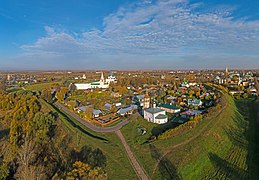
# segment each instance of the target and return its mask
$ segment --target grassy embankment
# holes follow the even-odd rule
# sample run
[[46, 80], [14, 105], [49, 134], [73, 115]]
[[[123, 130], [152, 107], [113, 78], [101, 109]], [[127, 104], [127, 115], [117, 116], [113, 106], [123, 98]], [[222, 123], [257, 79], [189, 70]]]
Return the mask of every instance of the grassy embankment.
[[[202, 122], [195, 128], [179, 136], [164, 140], [157, 140], [151, 143], [144, 143], [146, 139], [150, 136], [155, 129], [156, 125], [149, 123], [142, 119], [138, 119], [125, 126], [122, 131], [136, 156], [150, 176], [154, 179], [215, 179], [223, 179], [227, 178], [236, 179], [254, 179], [259, 177], [255, 170], [258, 166], [258, 154], [255, 154], [256, 149], [258, 153], [258, 146], [255, 142], [259, 135], [255, 129], [258, 128], [258, 119], [255, 125], [256, 114], [259, 110], [258, 101], [253, 103], [251, 99], [244, 102], [235, 102], [229, 95], [224, 94], [222, 101], [225, 101], [225, 107], [218, 112], [208, 117], [204, 118]], [[141, 127], [147, 129], [147, 134], [141, 135], [137, 129]]]
[[42, 100], [42, 103], [46, 105], [51, 111], [58, 113], [58, 120], [63, 123], [59, 124], [64, 131], [69, 134], [69, 136], [72, 140], [74, 147], [78, 149], [86, 145], [93, 148], [99, 148], [103, 152], [107, 159], [107, 166], [104, 168], [107, 172], [109, 179], [138, 179], [126, 155], [123, 147], [119, 140], [115, 134], [115, 133], [104, 134], [100, 133], [96, 133], [85, 127], [64, 112], [59, 111], [59, 109], [54, 106], [49, 104]]

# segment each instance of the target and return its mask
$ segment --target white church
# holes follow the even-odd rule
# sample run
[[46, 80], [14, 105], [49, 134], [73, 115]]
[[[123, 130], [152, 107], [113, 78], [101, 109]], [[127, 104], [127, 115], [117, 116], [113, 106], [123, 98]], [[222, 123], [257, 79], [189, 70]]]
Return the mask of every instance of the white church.
[[116, 83], [117, 81], [115, 76], [113, 75], [115, 74], [110, 73], [110, 74], [106, 80], [104, 78], [103, 72], [101, 72], [101, 77], [99, 81], [97, 81], [89, 83], [75, 83], [76, 89], [79, 90], [84, 90], [98, 88], [104, 89], [108, 88], [110, 83]]

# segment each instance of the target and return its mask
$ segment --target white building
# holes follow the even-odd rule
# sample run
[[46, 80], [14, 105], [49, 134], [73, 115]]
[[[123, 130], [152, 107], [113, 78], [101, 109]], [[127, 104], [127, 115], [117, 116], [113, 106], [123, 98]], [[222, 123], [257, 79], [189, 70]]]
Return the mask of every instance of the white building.
[[111, 83], [114, 79], [116, 80], [115, 76], [113, 75], [114, 77], [113, 79], [113, 76], [111, 80], [111, 78], [109, 75], [108, 80], [107, 78], [105, 82], [104, 76], [102, 71], [101, 76], [101, 77], [99, 81], [97, 81], [90, 83], [75, 83], [76, 89], [79, 90], [84, 90], [98, 88], [105, 89], [109, 87], [110, 81]]
[[161, 109], [157, 108], [146, 108], [148, 109], [144, 109], [144, 119], [149, 120], [147, 121], [155, 123], [159, 124], [162, 124], [167, 122], [168, 120], [168, 118], [165, 111]]
[[106, 83], [110, 84], [111, 83], [116, 83], [117, 81], [117, 80], [114, 74], [112, 73], [111, 72], [106, 80]]

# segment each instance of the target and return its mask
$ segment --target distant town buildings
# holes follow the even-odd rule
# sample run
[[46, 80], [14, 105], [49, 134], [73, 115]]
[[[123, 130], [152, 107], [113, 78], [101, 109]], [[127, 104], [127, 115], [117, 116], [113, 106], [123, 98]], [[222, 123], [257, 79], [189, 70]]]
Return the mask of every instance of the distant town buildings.
[[[97, 81], [89, 83], [75, 83], [76, 89], [79, 90], [83, 90], [99, 88], [104, 89], [108, 88], [110, 83], [115, 83], [117, 82], [116, 77], [112, 74], [111, 73], [105, 81], [104, 77], [103, 72], [101, 72], [101, 77], [99, 81]], [[83, 75], [83, 79], [85, 76], [86, 75]]]

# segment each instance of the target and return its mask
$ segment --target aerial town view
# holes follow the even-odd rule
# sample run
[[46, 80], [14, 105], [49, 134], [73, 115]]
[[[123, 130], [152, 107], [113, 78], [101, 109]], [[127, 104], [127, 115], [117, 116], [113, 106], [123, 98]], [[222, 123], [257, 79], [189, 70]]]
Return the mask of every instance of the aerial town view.
[[22, 1], [0, 1], [0, 179], [17, 180], [73, 179], [78, 180], [114, 180], [152, 180], [196, 180], [205, 179], [255, 180], [259, 179], [259, 20], [259, 0], [232, 0], [228, 1], [204, 0], [130, 0], [100, 1], [88, 0]]

